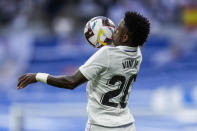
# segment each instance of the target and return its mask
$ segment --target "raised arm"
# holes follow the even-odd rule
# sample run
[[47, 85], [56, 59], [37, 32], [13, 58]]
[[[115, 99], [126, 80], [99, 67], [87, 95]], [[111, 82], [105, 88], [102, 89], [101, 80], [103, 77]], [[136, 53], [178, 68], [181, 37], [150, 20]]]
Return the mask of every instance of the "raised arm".
[[[46, 81], [43, 83], [46, 83], [53, 86], [60, 88], [69, 89], [74, 89], [79, 85], [88, 81], [82, 74], [78, 69], [73, 75], [67, 76], [59, 76], [45, 75], [46, 77], [44, 81]], [[27, 73], [29, 74], [25, 74], [20, 77], [19, 76], [18, 82], [17, 89], [21, 89], [26, 87], [26, 86], [30, 84], [35, 83], [38, 81], [39, 81], [43, 82], [43, 80], [39, 80], [41, 79], [36, 77], [37, 74], [35, 73]]]

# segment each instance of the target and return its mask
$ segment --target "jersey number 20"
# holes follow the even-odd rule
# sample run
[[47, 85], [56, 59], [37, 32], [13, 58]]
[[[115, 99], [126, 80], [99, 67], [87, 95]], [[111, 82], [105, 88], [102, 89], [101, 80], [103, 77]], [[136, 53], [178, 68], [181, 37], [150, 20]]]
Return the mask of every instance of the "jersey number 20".
[[[131, 76], [127, 82], [125, 76], [117, 75], [113, 76], [106, 85], [113, 86], [118, 82], [119, 82], [119, 86], [118, 89], [111, 91], [108, 92], [103, 95], [101, 101], [102, 104], [105, 105], [113, 107], [117, 107], [120, 104], [121, 108], [125, 108], [127, 104], [126, 102], [125, 104], [125, 100], [128, 94], [129, 87], [132, 81], [133, 83], [136, 79], [136, 76], [138, 75], [135, 74]], [[117, 96], [122, 93], [123, 91], [123, 94], [121, 98], [120, 99], [120, 103], [109, 102], [111, 101], [108, 101], [112, 98]]]

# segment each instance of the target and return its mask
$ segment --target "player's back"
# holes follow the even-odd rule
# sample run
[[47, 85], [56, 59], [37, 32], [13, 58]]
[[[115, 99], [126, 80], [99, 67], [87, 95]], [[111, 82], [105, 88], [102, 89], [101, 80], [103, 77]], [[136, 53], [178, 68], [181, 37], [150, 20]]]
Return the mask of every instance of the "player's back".
[[[114, 47], [106, 46], [101, 49], [90, 58], [80, 69], [85, 76], [87, 78], [91, 81], [88, 82], [87, 88], [88, 106], [87, 106], [89, 121], [91, 124], [95, 124], [112, 127], [113, 126], [118, 126], [130, 123], [132, 123], [134, 120], [133, 116], [131, 115], [127, 105], [130, 92], [132, 87], [132, 83], [135, 81], [139, 68], [142, 59], [141, 52], [139, 47], [134, 47], [120, 46]], [[91, 68], [86, 68], [88, 66]]]

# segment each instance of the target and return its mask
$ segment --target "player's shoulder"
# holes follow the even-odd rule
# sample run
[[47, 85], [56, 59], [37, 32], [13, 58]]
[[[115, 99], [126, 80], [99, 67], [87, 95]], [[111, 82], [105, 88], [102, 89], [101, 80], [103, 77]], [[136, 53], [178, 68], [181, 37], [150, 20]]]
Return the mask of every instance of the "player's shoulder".
[[107, 46], [103, 46], [100, 50], [109, 50], [110, 47], [111, 49], [111, 46], [109, 45], [105, 45]]
[[109, 46], [104, 46], [100, 48], [97, 52], [101, 52], [99, 53], [104, 52], [105, 52], [105, 53], [109, 51], [111, 47]]

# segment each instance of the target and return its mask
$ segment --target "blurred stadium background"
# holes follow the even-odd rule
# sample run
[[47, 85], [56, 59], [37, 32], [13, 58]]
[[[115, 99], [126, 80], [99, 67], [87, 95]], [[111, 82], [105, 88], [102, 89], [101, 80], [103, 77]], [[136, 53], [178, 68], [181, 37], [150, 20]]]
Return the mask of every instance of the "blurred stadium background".
[[29, 72], [46, 72], [54, 75], [69, 74], [73, 72], [91, 56], [96, 50], [86, 43], [83, 34], [83, 29], [87, 21], [94, 16], [107, 16], [117, 24], [124, 15], [125, 10], [130, 10], [137, 11], [149, 18], [151, 22], [151, 34], [146, 44], [142, 49], [143, 55], [143, 61], [140, 72], [131, 94], [129, 106], [136, 119], [136, 123], [137, 131], [197, 131], [197, 0], [0, 0], [0, 131], [83, 131], [87, 120], [85, 84], [72, 91], [60, 89], [38, 83], [22, 90], [18, 91], [16, 89], [17, 79], [21, 74]]

